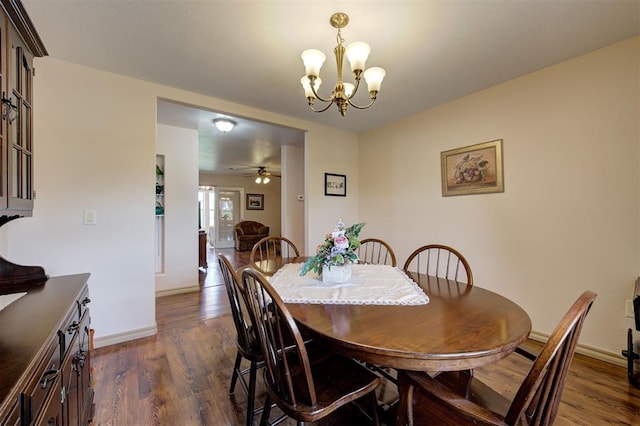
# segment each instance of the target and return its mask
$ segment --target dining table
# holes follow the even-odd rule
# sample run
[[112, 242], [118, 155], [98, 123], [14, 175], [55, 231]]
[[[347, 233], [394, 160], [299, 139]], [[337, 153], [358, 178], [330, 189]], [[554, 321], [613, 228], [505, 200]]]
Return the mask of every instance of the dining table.
[[456, 371], [477, 368], [497, 361], [509, 355], [528, 338], [531, 329], [531, 318], [518, 304], [499, 294], [476, 285], [410, 272], [386, 265], [354, 265], [351, 279], [345, 284], [324, 284], [320, 276], [311, 272], [301, 278], [299, 271], [306, 257], [252, 263], [247, 266], [257, 270], [266, 276], [284, 301], [291, 314], [299, 325], [325, 341], [335, 351], [363, 362], [396, 369], [420, 371]]

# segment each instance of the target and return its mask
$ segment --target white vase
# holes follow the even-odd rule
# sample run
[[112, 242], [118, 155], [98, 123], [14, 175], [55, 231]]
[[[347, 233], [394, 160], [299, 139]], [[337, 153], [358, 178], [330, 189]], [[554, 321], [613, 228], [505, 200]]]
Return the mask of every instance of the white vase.
[[343, 265], [341, 266], [323, 266], [322, 275], [322, 282], [329, 284], [338, 284], [347, 282], [351, 276], [351, 265]]

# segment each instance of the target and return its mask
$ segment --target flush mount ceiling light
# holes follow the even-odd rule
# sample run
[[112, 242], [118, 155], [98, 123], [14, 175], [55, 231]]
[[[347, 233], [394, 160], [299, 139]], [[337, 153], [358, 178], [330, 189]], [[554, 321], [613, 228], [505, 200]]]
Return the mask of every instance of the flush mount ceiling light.
[[218, 119], [213, 120], [214, 124], [219, 131], [225, 133], [230, 131], [235, 127], [237, 123], [229, 119], [222, 118], [218, 118]]
[[[310, 108], [317, 113], [325, 111], [335, 102], [342, 116], [346, 115], [348, 104], [360, 110], [369, 108], [375, 101], [383, 79], [386, 74], [384, 68], [374, 67], [365, 70], [365, 63], [370, 52], [370, 46], [363, 42], [354, 42], [345, 48], [343, 44], [345, 40], [341, 34], [341, 29], [347, 26], [350, 18], [344, 13], [334, 13], [330, 19], [331, 25], [337, 29], [337, 45], [334, 49], [337, 67], [337, 81], [329, 98], [325, 99], [319, 96], [318, 91], [321, 81], [318, 75], [326, 57], [320, 50], [308, 49], [301, 54], [305, 68], [305, 75], [301, 80]], [[368, 105], [360, 106], [353, 103], [352, 99], [358, 90], [362, 75], [367, 83], [371, 101]], [[355, 86], [351, 83], [342, 83], [342, 68], [345, 54], [351, 64], [351, 68], [355, 78]], [[314, 108], [314, 102], [316, 98], [329, 104], [324, 108], [318, 110]]]

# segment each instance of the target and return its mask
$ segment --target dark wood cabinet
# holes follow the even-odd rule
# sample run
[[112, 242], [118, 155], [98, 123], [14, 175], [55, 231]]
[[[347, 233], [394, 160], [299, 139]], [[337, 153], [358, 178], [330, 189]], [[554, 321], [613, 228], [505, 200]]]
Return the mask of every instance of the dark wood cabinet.
[[8, 201], [7, 210], [21, 212], [28, 212], [33, 210], [33, 154], [32, 119], [33, 56], [24, 43], [15, 29], [9, 25], [7, 60], [9, 70], [8, 75], [9, 86], [7, 92], [10, 105], [9, 110], [3, 119], [7, 123], [8, 133], [7, 143]]
[[87, 283], [89, 273], [50, 278], [45, 283], [31, 283], [23, 290], [27, 294], [0, 311], [0, 369], [0, 425], [86, 425], [92, 417], [93, 391], [91, 383], [90, 324], [89, 297]]
[[33, 209], [34, 189], [33, 174], [34, 170], [33, 117], [33, 58], [46, 56], [47, 52], [22, 4], [19, 0], [0, 0], [0, 90], [1, 94], [0, 131], [0, 218], [5, 221], [18, 217], [31, 216]]
[[199, 268], [207, 269], [208, 265], [207, 264], [207, 237], [206, 233], [204, 229], [200, 229], [198, 233], [199, 255]]
[[[87, 281], [89, 274], [50, 278], [46, 276], [42, 267], [16, 265], [0, 257], [0, 294], [27, 293], [0, 311], [0, 425], [86, 425], [91, 418], [93, 399], [90, 366], [90, 319]], [[0, 227], [15, 218], [32, 215], [34, 194], [33, 81], [34, 74], [33, 59], [48, 54], [20, 0], [0, 0]]]

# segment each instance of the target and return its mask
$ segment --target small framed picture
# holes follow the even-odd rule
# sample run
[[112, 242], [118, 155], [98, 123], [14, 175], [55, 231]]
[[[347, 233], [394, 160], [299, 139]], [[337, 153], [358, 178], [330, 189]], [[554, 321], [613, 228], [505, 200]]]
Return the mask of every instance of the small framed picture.
[[247, 193], [246, 196], [246, 209], [249, 210], [264, 210], [264, 195], [262, 194], [251, 194]]
[[346, 175], [327, 173], [325, 173], [325, 190], [324, 192], [325, 196], [346, 196]]
[[441, 152], [442, 182], [442, 196], [448, 196], [504, 192], [502, 144], [502, 139]]

